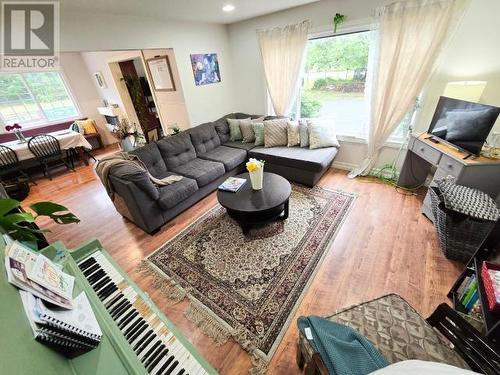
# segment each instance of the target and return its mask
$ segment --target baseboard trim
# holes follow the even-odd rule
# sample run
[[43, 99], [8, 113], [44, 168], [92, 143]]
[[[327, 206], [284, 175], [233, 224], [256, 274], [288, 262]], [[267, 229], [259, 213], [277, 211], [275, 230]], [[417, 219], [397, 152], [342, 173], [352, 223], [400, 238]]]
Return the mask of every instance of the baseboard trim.
[[350, 163], [346, 162], [334, 161], [331, 167], [334, 168], [344, 170], [351, 171], [357, 167], [357, 165]]

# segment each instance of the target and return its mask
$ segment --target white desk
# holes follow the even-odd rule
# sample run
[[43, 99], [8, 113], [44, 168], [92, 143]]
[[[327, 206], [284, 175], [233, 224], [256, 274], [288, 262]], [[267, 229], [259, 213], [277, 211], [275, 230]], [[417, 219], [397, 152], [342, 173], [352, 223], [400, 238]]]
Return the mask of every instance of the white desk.
[[[436, 186], [435, 181], [452, 175], [458, 184], [478, 189], [488, 194], [500, 204], [500, 160], [486, 158], [482, 156], [464, 159], [466, 154], [445, 143], [434, 143], [428, 139], [430, 135], [426, 133], [411, 134], [408, 150], [398, 181], [399, 186], [410, 188], [423, 185], [430, 171], [432, 166], [437, 167], [430, 186]], [[433, 220], [430, 204], [430, 196], [428, 192], [422, 205], [422, 213]]]

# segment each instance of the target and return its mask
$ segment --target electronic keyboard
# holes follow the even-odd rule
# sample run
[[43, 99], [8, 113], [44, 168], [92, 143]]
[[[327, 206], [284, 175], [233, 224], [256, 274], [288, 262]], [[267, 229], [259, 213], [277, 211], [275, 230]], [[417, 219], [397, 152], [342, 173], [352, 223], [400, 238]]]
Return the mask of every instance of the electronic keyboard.
[[[68, 358], [34, 340], [23, 311], [19, 295], [16, 289], [6, 281], [4, 275], [0, 278], [0, 299], [3, 305], [7, 300], [7, 308], [0, 309], [0, 328], [4, 333], [11, 327], [9, 331], [0, 338], [0, 365], [6, 373], [27, 374], [35, 373], [39, 375], [48, 374], [114, 374], [197, 375], [217, 373], [182, 334], [159, 310], [151, 300], [110, 257], [97, 240], [92, 240], [69, 252], [59, 242], [41, 251], [44, 255], [64, 265], [64, 271], [75, 276], [75, 295], [83, 290], [87, 295], [103, 333], [102, 341], [97, 348], [73, 358]], [[0, 249], [3, 258], [3, 243]]]

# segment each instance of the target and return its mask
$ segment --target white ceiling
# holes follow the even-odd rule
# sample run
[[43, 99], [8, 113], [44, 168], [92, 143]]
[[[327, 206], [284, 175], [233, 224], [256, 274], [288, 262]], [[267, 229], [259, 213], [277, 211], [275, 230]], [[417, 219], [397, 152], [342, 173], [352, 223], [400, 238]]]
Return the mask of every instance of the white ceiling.
[[[320, 0], [60, 0], [61, 12], [76, 12], [80, 11], [91, 12], [99, 12], [117, 15], [131, 15], [156, 18], [206, 22], [228, 24], [290, 8], [314, 2]], [[236, 8], [233, 12], [223, 12], [222, 7], [227, 4], [233, 4]]]

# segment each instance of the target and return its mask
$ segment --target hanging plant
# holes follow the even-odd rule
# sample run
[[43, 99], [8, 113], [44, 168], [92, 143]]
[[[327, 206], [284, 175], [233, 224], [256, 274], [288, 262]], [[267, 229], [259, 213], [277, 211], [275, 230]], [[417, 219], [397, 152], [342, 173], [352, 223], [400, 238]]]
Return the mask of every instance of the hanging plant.
[[345, 21], [345, 15], [339, 14], [341, 13], [336, 13], [333, 19], [334, 27], [334, 33], [338, 32], [337, 31], [337, 26]]

